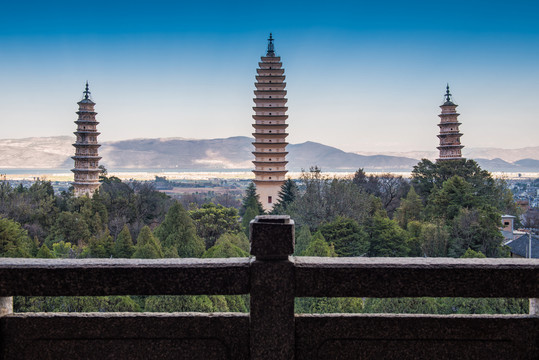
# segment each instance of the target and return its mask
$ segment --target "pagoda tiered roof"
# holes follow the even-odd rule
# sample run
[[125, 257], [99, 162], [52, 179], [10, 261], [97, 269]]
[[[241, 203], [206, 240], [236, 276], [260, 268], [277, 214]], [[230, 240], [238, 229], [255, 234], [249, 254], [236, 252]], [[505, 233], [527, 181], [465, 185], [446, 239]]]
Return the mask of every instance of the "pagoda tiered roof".
[[287, 91], [285, 90], [254, 90], [254, 93], [256, 96], [261, 95], [281, 95], [285, 96], [287, 93]]
[[257, 132], [251, 134], [255, 137], [255, 139], [267, 137], [275, 138], [276, 137], [286, 137], [290, 134], [286, 133], [255, 133]]
[[96, 142], [94, 143], [85, 142], [77, 142], [73, 144], [71, 144], [75, 147], [99, 147], [102, 145]]
[[279, 98], [274, 97], [270, 98], [257, 98], [253, 99], [254, 101], [257, 105], [260, 103], [285, 103], [289, 100], [286, 98]]
[[279, 115], [274, 114], [270, 115], [258, 115], [256, 114], [252, 116], [254, 120], [270, 120], [274, 121], [280, 120], [284, 120], [288, 119], [288, 115], [283, 115], [285, 114]]
[[283, 112], [288, 110], [288, 107], [260, 107], [256, 106], [252, 108], [254, 109], [252, 110], [259, 111], [263, 111], [270, 110], [279, 111]]
[[[454, 104], [451, 98], [452, 96], [449, 90], [449, 85], [447, 85], [444, 104], [440, 106], [443, 112], [439, 114], [440, 120], [439, 127], [441, 132], [436, 136], [440, 139], [440, 143], [437, 148], [440, 152], [437, 161], [446, 160], [453, 160], [462, 159], [461, 150], [464, 146], [460, 143], [460, 138], [463, 134], [459, 130], [459, 126], [462, 124], [456, 119], [460, 115], [454, 110], [458, 105]], [[445, 112], [448, 107], [452, 107], [451, 112]]]
[[257, 74], [263, 76], [267, 74], [270, 75], [283, 75], [284, 73], [284, 69], [280, 68], [261, 68], [257, 69]]
[[96, 135], [96, 136], [101, 134], [100, 132], [88, 130], [83, 130], [81, 131], [77, 131], [72, 133], [76, 135], [79, 134], [91, 134]]
[[261, 58], [262, 62], [271, 63], [280, 63], [280, 56], [262, 56]]
[[259, 124], [255, 123], [251, 125], [256, 129], [273, 129], [277, 128], [282, 129], [286, 129], [288, 126], [288, 124], [273, 124], [275, 123], [269, 124]]
[[286, 84], [285, 82], [279, 83], [257, 83], [259, 82], [255, 83], [255, 87], [258, 89], [272, 88], [272, 90], [278, 89], [283, 91], [286, 86]]
[[287, 161], [261, 161], [255, 160], [251, 162], [256, 165], [265, 165], [284, 166], [289, 162]]
[[75, 122], [77, 125], [77, 131], [73, 133], [77, 136], [77, 140], [73, 145], [76, 149], [75, 154], [72, 158], [75, 162], [75, 167], [71, 170], [74, 174], [74, 181], [72, 184], [74, 188], [75, 196], [79, 196], [85, 194], [89, 195], [99, 187], [99, 174], [102, 170], [98, 168], [98, 163], [101, 158], [98, 154], [97, 149], [101, 146], [97, 141], [97, 136], [100, 135], [95, 126], [100, 123], [95, 120], [96, 113], [93, 108], [95, 104], [90, 98], [90, 92], [87, 82], [83, 99], [78, 102], [79, 110], [76, 112], [79, 117]]
[[290, 153], [285, 151], [283, 152], [267, 152], [253, 151], [252, 154], [256, 156], [285, 156], [289, 154]]

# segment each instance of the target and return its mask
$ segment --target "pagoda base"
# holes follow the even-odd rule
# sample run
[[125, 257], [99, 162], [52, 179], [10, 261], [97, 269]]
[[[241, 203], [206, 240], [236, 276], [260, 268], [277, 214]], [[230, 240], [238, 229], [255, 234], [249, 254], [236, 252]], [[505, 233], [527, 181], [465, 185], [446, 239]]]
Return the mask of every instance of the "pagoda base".
[[255, 181], [254, 182], [256, 186], [257, 194], [259, 195], [260, 201], [265, 211], [267, 212], [271, 211], [274, 205], [278, 200], [279, 194], [281, 187], [284, 183], [284, 181]]
[[74, 182], [73, 184], [72, 182], [74, 195], [76, 197], [86, 196], [91, 197], [98, 188], [100, 187], [101, 183], [99, 182], [88, 182], [84, 183], [80, 182]]

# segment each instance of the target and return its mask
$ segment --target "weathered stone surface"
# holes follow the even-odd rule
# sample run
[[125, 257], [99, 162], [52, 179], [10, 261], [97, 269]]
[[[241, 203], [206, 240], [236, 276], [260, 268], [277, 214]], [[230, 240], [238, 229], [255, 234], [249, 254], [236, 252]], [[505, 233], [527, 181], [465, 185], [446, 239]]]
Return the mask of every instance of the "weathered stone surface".
[[0, 297], [0, 316], [11, 314], [13, 311], [13, 298], [11, 297]]
[[539, 318], [528, 316], [464, 316], [408, 315], [356, 315], [341, 314], [337, 315], [296, 315], [296, 360], [335, 359], [490, 359], [538, 359], [539, 326]]
[[0, 333], [3, 337], [5, 346], [0, 352], [0, 359], [123, 359], [245, 359], [249, 359], [249, 319], [247, 314], [196, 314], [192, 313], [172, 314], [151, 314], [147, 313], [137, 314], [114, 313], [104, 314], [40, 314], [17, 314], [0, 318]]
[[[294, 233], [293, 222], [289, 218], [264, 216], [252, 223], [252, 249], [256, 259], [166, 259], [154, 260], [94, 259], [88, 260], [0, 259], [0, 306], [9, 311], [9, 295], [52, 295], [237, 294], [250, 293], [251, 314], [13, 314], [0, 316], [0, 359], [68, 358], [101, 359], [129, 358], [134, 359], [158, 358], [211, 359], [338, 359], [372, 358], [377, 359], [500, 359], [538, 359], [539, 316], [534, 316], [336, 315], [312, 316], [294, 316], [294, 296], [362, 296], [379, 297], [432, 296], [505, 297], [539, 298], [539, 261], [530, 259], [332, 258], [292, 258]], [[532, 301], [530, 312], [537, 308]]]
[[295, 257], [296, 296], [301, 297], [332, 297], [417, 297], [421, 296], [444, 297], [509, 297], [518, 298], [539, 297], [539, 261], [532, 259], [460, 259], [438, 258], [329, 258]]
[[51, 296], [86, 295], [90, 296], [113, 295], [182, 295], [211, 294], [215, 295], [244, 294], [249, 293], [249, 268], [250, 260], [246, 258], [214, 259], [167, 259], [151, 260], [111, 259], [18, 259], [0, 258], [0, 296], [20, 295], [29, 296]]
[[287, 259], [289, 255], [292, 255], [294, 251], [294, 221], [287, 215], [279, 215], [275, 216], [269, 215], [257, 216], [250, 224], [250, 231], [251, 255], [256, 256], [258, 260], [283, 259]]
[[529, 301], [529, 314], [532, 315], [538, 315], [539, 317], [539, 299], [537, 298], [530, 298]]
[[262, 261], [256, 260], [251, 267], [251, 298], [250, 315], [251, 359], [293, 359], [294, 355], [294, 281], [293, 264], [287, 260], [277, 261]]

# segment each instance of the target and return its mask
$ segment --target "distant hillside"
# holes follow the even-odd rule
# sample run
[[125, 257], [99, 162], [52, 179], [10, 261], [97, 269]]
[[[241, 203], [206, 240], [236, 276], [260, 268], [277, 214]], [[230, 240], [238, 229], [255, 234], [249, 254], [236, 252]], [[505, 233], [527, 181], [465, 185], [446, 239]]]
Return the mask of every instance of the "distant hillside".
[[[479, 160], [480, 159], [488, 161], [492, 161], [493, 166], [501, 166], [500, 160], [508, 164], [516, 164], [517, 166], [532, 167], [537, 168], [537, 166], [529, 162], [525, 163], [519, 163], [520, 160], [539, 160], [539, 146], [535, 147], [528, 147], [517, 149], [487, 148], [473, 148], [465, 147], [462, 151], [463, 156], [467, 158]], [[438, 157], [439, 153], [436, 149], [429, 151], [415, 151], [393, 152], [385, 152], [377, 153], [362, 151], [354, 152], [361, 155], [383, 155], [412, 158], [417, 159], [428, 158], [426, 159], [434, 160]]]
[[[102, 148], [103, 161], [110, 168], [138, 168], [191, 169], [195, 170], [214, 169], [251, 169], [253, 157], [252, 139], [247, 137], [232, 137], [224, 139], [196, 140], [168, 139], [146, 139], [122, 141], [105, 143]], [[289, 164], [288, 169], [292, 171], [298, 171], [316, 165], [326, 170], [355, 170], [361, 167], [373, 170], [386, 170], [409, 169], [418, 162], [413, 159], [385, 156], [363, 156], [345, 152], [336, 148], [313, 142], [307, 142], [300, 144], [291, 144], [287, 147]]]
[[57, 137], [39, 137], [19, 139], [0, 139], [0, 168], [61, 168], [65, 167], [67, 162], [73, 154], [74, 149], [72, 145], [75, 139], [69, 136], [59, 136]]
[[[174, 138], [148, 139], [136, 139], [121, 141], [105, 142], [100, 149], [100, 154], [104, 159], [100, 162], [110, 169], [163, 169], [192, 170], [251, 169], [253, 160], [251, 138], [247, 137], [231, 137], [223, 139], [205, 139], [201, 140]], [[297, 171], [316, 165], [327, 171], [336, 170], [347, 170], [351, 171], [363, 168], [368, 171], [410, 171], [419, 160], [410, 157], [372, 154], [366, 155], [345, 152], [337, 148], [313, 142], [307, 142], [299, 144], [291, 144], [287, 147], [288, 153], [288, 170]], [[73, 165], [72, 157], [74, 150], [72, 137], [52, 137], [0, 140], [0, 169], [24, 168], [29, 169], [70, 169]], [[480, 165], [490, 171], [524, 172], [529, 171], [539, 171], [539, 161], [531, 158], [510, 162], [497, 158], [476, 158]]]
[[356, 170], [359, 168], [365, 168], [365, 170], [380, 170], [385, 171], [394, 170], [409, 171], [418, 161], [414, 159], [403, 157], [380, 155], [367, 156], [350, 153], [345, 152], [339, 149], [314, 142], [306, 142], [299, 144], [290, 144], [287, 148], [290, 153], [289, 158], [289, 169], [293, 170], [307, 169], [311, 166], [317, 165], [323, 169], [332, 170]]
[[104, 143], [100, 152], [103, 157], [103, 162], [111, 169], [117, 168], [186, 169], [227, 169], [252, 168], [252, 150], [251, 139], [246, 137], [232, 137], [224, 139], [195, 140], [175, 139], [139, 139]]

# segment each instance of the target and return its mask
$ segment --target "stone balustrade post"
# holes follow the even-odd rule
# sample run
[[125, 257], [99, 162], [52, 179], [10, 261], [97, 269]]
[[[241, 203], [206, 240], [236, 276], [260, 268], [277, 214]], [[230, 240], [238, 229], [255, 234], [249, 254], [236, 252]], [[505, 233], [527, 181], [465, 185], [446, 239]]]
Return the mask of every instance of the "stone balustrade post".
[[294, 223], [289, 216], [268, 216], [257, 216], [250, 224], [250, 233], [251, 253], [255, 258], [251, 265], [250, 318], [250, 349], [251, 359], [277, 360], [294, 359], [295, 351], [294, 294], [295, 290], [294, 279], [294, 265], [288, 257], [294, 253]]
[[[3, 316], [13, 313], [13, 297], [0, 297], [0, 318]], [[1, 326], [0, 329], [0, 358], [3, 358], [3, 353], [2, 349], [4, 340], [3, 338], [4, 336]]]
[[0, 316], [2, 316], [13, 313], [13, 297], [0, 297]]
[[532, 315], [539, 315], [539, 298], [530, 298], [529, 301], [529, 314]]

